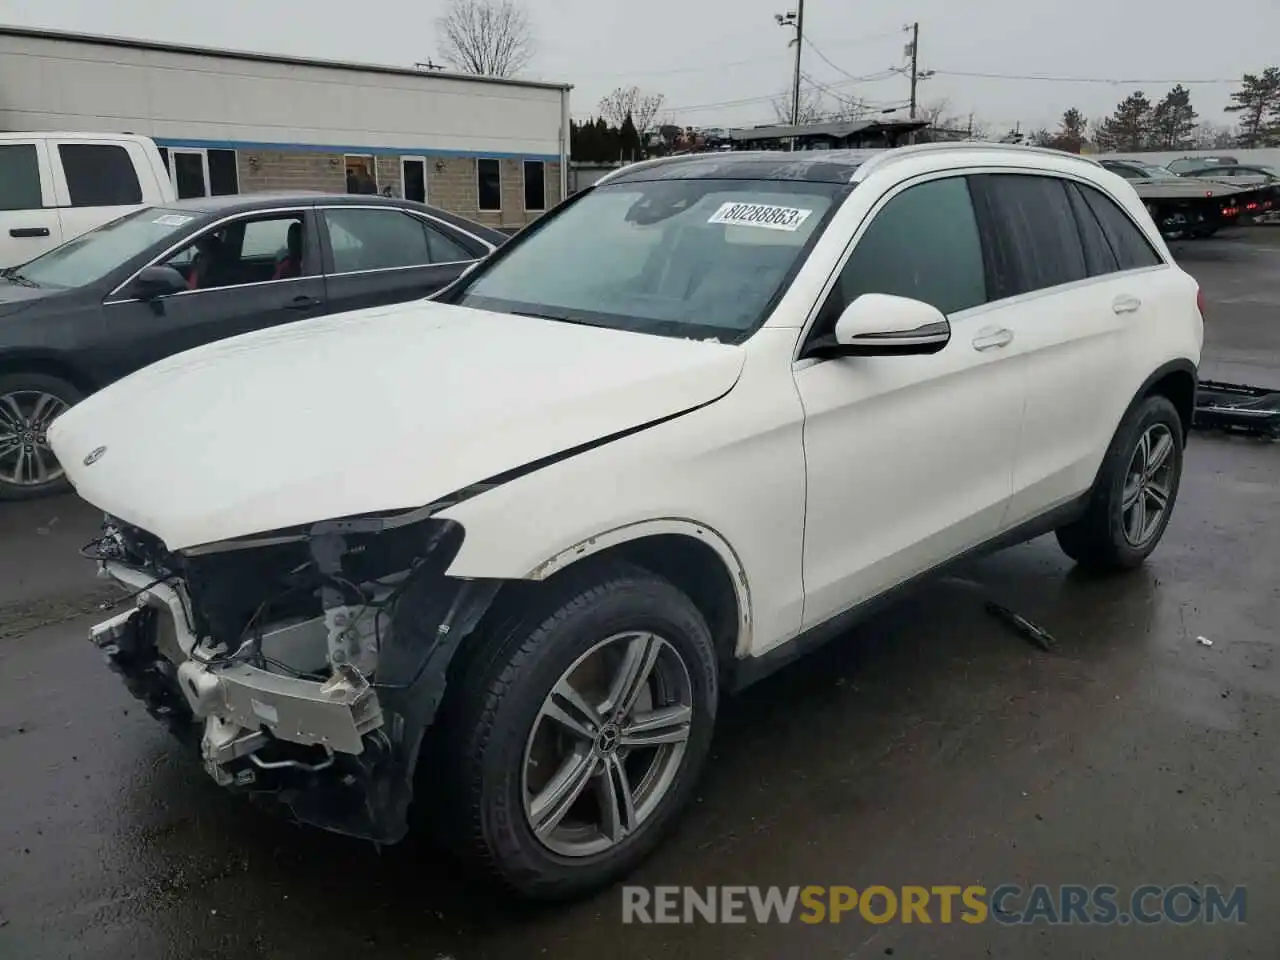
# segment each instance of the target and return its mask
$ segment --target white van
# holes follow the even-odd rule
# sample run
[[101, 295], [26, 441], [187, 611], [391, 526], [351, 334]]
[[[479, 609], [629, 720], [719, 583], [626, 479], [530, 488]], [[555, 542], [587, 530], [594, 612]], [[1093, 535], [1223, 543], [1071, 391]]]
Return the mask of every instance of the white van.
[[141, 206], [165, 203], [174, 200], [174, 190], [159, 150], [150, 138], [128, 134], [20, 132], [0, 134], [0, 269], [26, 262], [43, 252]]

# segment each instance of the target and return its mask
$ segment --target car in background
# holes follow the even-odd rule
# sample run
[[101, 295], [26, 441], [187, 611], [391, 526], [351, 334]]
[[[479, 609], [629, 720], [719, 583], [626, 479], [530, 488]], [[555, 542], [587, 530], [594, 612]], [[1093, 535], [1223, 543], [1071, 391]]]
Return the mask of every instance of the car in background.
[[[1129, 181], [1166, 239], [1208, 238], [1224, 227], [1234, 226], [1243, 216], [1257, 216], [1273, 209], [1276, 199], [1271, 188], [1256, 184], [1225, 179], [1219, 174], [1234, 168], [1234, 164], [1219, 163], [1209, 168], [1209, 174], [1175, 173], [1171, 168], [1131, 158], [1102, 158], [1097, 161], [1106, 169]], [[1190, 169], [1183, 163], [1180, 169]]]
[[159, 149], [149, 137], [125, 134], [38, 132], [0, 132], [0, 269], [26, 261], [143, 205], [159, 205], [175, 200], [174, 188]]
[[1183, 175], [1195, 168], [1208, 166], [1217, 167], [1236, 165], [1238, 161], [1235, 157], [1227, 156], [1203, 156], [1199, 157], [1183, 157], [1172, 161], [1165, 166], [1174, 174]]
[[284, 193], [179, 200], [133, 212], [19, 266], [0, 271], [0, 500], [26, 499], [62, 489], [64, 473], [46, 442], [48, 427], [56, 417], [90, 393], [156, 360], [216, 340], [309, 317], [421, 298], [441, 289], [508, 239], [504, 234], [417, 202], [369, 196], [350, 197], [310, 193]]

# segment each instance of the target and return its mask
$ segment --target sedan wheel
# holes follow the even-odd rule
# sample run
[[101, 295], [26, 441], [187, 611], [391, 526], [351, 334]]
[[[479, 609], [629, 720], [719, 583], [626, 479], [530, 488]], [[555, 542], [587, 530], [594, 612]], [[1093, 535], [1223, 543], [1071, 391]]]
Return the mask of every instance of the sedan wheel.
[[524, 811], [535, 837], [550, 850], [567, 858], [596, 855], [625, 840], [645, 823], [671, 788], [683, 760], [693, 715], [692, 686], [687, 666], [669, 642], [648, 632], [618, 634], [602, 641], [569, 666], [544, 701], [526, 744], [524, 767]]
[[65, 473], [49, 445], [48, 431], [54, 420], [68, 409], [79, 397], [71, 387], [52, 378], [33, 376], [0, 377], [0, 499], [25, 499], [52, 492], [65, 486]]

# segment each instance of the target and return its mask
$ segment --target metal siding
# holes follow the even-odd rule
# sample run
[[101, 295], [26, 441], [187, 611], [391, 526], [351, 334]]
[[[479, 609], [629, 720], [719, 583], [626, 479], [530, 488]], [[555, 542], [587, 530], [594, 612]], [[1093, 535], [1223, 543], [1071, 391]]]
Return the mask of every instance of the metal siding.
[[481, 82], [221, 57], [64, 40], [0, 35], [0, 128], [14, 130], [73, 130], [139, 133], [166, 142], [259, 148], [352, 150], [561, 158], [562, 89]]

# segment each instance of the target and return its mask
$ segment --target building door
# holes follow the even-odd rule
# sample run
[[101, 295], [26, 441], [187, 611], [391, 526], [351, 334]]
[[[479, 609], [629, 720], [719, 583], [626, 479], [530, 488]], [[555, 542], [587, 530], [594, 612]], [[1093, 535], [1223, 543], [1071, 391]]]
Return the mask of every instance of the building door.
[[417, 157], [402, 157], [402, 190], [404, 199], [423, 203], [427, 202], [426, 165], [425, 158]]
[[373, 195], [378, 193], [376, 167], [373, 155], [345, 155], [346, 175], [346, 191], [351, 194], [364, 194]]
[[171, 173], [178, 199], [198, 198], [208, 196], [208, 172], [207, 157], [204, 151], [172, 149], [170, 153]]

